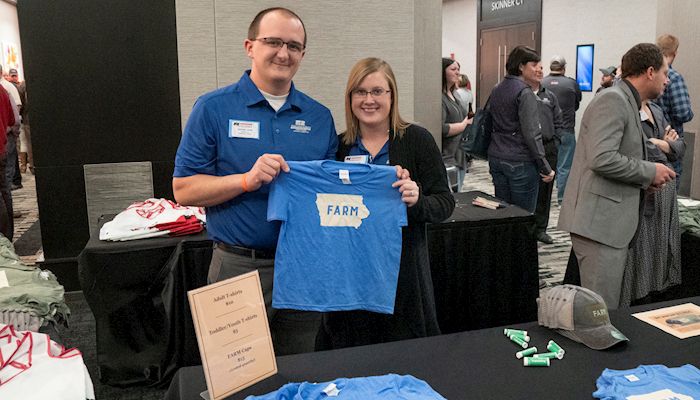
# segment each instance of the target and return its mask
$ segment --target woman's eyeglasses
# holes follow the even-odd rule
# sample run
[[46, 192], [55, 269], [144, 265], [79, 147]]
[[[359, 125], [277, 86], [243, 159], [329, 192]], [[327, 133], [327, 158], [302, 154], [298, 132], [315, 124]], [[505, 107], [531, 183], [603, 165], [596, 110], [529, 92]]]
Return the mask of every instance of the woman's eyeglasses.
[[388, 93], [392, 91], [381, 88], [374, 88], [368, 91], [364, 89], [356, 89], [351, 92], [353, 97], [360, 98], [364, 98], [369, 94], [374, 98], [381, 96], [386, 93]]

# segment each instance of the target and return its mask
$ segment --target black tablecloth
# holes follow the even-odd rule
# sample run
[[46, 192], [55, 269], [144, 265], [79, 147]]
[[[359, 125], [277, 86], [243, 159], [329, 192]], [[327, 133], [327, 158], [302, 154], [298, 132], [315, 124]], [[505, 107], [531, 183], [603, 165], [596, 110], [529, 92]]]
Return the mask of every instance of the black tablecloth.
[[206, 275], [211, 257], [211, 243], [204, 234], [173, 238], [155, 238], [123, 242], [103, 242], [98, 239], [99, 233], [95, 232], [79, 256], [79, 277], [85, 298], [95, 317], [96, 331], [96, 350], [101, 382], [113, 385], [167, 382], [178, 366], [201, 364], [186, 297], [186, 291], [206, 284]]
[[682, 275], [682, 283], [676, 295], [685, 297], [694, 296], [700, 296], [700, 236], [687, 232], [681, 235], [681, 253]]
[[512, 323], [536, 320], [536, 301], [539, 286], [537, 241], [529, 232], [535, 224], [534, 216], [526, 211], [513, 205], [495, 210], [474, 206], [470, 203], [476, 197], [494, 198], [478, 191], [454, 194], [457, 204], [451, 217], [443, 223], [429, 225], [428, 230], [430, 261], [439, 321], [442, 332], [447, 333], [498, 326]]
[[[155, 238], [123, 242], [100, 242], [96, 231], [79, 257], [80, 282], [86, 299], [95, 316], [97, 356], [101, 382], [112, 385], [126, 385], [144, 383], [166, 383], [178, 367], [201, 364], [186, 291], [206, 285], [207, 271], [211, 256], [211, 243], [204, 234], [180, 238]], [[477, 196], [490, 197], [480, 191], [455, 194], [457, 207], [449, 220], [428, 227], [430, 257], [440, 325], [444, 333], [489, 327], [535, 319], [538, 282], [536, 241], [526, 233], [535, 220], [529, 213], [514, 206], [493, 210], [473, 206], [470, 201]]]
[[[343, 377], [382, 375], [390, 373], [410, 374], [427, 382], [447, 399], [591, 399], [596, 388], [595, 381], [605, 368], [618, 369], [631, 369], [643, 364], [664, 364], [672, 368], [689, 362], [700, 368], [700, 336], [681, 340], [632, 317], [630, 313], [692, 301], [700, 306], [700, 297], [613, 311], [610, 316], [614, 325], [630, 338], [630, 342], [602, 351], [595, 351], [561, 336], [532, 322], [512, 326], [528, 330], [532, 344], [541, 349], [552, 338], [567, 351], [563, 360], [553, 360], [550, 368], [527, 368], [513, 355], [520, 349], [504, 337], [502, 328], [492, 328], [427, 338], [324, 352], [278, 357], [279, 373], [229, 398], [242, 399], [248, 395], [261, 395], [277, 389], [288, 382], [321, 382]], [[165, 398], [169, 400], [195, 400], [206, 387], [202, 366], [181, 368], [173, 380]]]

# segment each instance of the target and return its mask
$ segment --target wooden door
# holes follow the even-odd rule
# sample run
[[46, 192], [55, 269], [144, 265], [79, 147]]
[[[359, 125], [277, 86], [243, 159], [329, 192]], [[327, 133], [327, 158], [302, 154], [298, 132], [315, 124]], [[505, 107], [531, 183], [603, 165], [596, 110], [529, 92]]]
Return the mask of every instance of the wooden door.
[[508, 55], [513, 48], [519, 45], [525, 45], [533, 48], [539, 51], [536, 47], [536, 42], [535, 38], [536, 26], [536, 22], [532, 22], [505, 27], [485, 30], [481, 31], [480, 49], [479, 78], [477, 84], [477, 99], [479, 107], [483, 107], [494, 86], [502, 80], [506, 74], [506, 63]]
[[477, 91], [478, 107], [482, 107], [491, 91], [494, 86], [500, 82], [503, 77], [505, 71], [503, 53], [502, 48], [505, 41], [506, 33], [504, 29], [499, 28], [492, 30], [486, 30], [482, 31], [480, 45], [480, 69], [479, 78], [477, 84]]

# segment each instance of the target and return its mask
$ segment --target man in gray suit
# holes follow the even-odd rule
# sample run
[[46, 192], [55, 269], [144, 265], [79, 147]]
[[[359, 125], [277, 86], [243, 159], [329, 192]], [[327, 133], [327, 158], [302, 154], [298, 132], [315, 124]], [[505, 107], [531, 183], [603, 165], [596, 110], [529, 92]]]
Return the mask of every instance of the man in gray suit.
[[644, 192], [657, 190], [675, 177], [674, 171], [662, 164], [645, 161], [644, 135], [642, 131], [639, 111], [643, 100], [658, 98], [668, 82], [668, 67], [659, 48], [655, 44], [641, 43], [630, 49], [622, 58], [622, 82], [603, 91], [594, 98], [585, 111], [569, 180], [560, 214], [558, 228], [571, 233], [572, 245], [580, 267], [581, 285], [598, 293], [604, 298], [609, 308], [618, 308], [622, 280], [628, 247], [635, 234], [638, 224], [640, 199]]

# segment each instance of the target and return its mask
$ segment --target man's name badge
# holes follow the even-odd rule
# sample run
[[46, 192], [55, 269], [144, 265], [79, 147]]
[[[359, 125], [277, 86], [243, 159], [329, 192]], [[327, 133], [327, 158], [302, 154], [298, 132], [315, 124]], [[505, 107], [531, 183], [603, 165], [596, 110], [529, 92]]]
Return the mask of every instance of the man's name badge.
[[246, 121], [229, 119], [229, 137], [234, 138], [240, 138], [259, 139], [259, 122], [255, 121]]

